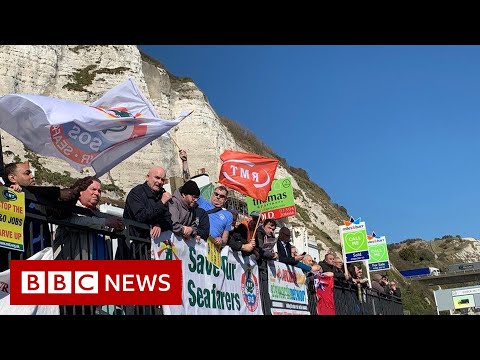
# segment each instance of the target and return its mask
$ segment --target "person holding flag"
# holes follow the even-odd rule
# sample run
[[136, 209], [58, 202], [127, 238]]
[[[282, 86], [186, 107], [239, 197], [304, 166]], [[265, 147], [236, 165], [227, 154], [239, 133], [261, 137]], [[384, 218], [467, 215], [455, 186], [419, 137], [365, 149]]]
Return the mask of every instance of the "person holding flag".
[[[222, 163], [219, 176], [219, 182], [228, 187], [253, 198], [264, 202], [266, 201], [272, 184], [279, 161], [275, 159], [268, 158], [254, 154], [243, 152], [230, 150], [226, 150], [220, 156]], [[273, 259], [273, 257], [267, 256], [267, 252], [263, 251], [262, 247], [256, 240], [256, 247], [260, 256], [256, 255], [259, 264], [265, 263], [259, 267], [260, 289], [260, 293], [262, 300], [262, 306], [264, 314], [271, 314], [271, 307], [268, 290], [268, 273], [266, 265], [266, 261]], [[272, 233], [276, 226], [275, 220], [270, 221], [266, 220], [265, 225], [268, 229], [262, 230], [259, 236], [263, 240]], [[251, 235], [253, 239], [257, 240], [255, 234], [259, 224], [260, 218], [260, 213], [256, 227]]]

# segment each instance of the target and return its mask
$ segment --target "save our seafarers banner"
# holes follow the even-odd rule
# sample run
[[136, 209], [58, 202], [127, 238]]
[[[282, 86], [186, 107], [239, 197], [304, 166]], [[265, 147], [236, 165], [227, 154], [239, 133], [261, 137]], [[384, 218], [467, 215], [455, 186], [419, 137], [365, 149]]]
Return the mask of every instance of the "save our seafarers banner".
[[152, 258], [156, 260], [182, 260], [182, 279], [183, 283], [182, 298], [182, 305], [163, 305], [164, 314], [169, 315], [263, 315], [260, 297], [260, 288], [258, 272], [258, 267], [252, 257], [242, 257], [240, 252], [234, 252], [227, 246], [221, 250], [221, 267], [219, 268], [209, 261], [207, 244], [203, 239], [198, 242], [193, 239], [186, 240], [175, 235], [170, 231], [163, 231], [159, 237], [152, 239]]
[[283, 263], [275, 261], [269, 261], [267, 265], [268, 269], [268, 287], [271, 304], [271, 311], [272, 315], [310, 315], [308, 308], [308, 297], [306, 283], [306, 277], [301, 269], [287, 265]]
[[23, 192], [16, 192], [8, 188], [9, 187], [0, 186], [0, 247], [22, 251], [24, 250], [23, 223], [25, 219], [25, 196]]

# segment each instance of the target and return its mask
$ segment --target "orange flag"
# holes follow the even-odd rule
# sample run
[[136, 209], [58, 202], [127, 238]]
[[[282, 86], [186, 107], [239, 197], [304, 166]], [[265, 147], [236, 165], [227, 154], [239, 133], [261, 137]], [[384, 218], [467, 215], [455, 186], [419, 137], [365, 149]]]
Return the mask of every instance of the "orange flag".
[[237, 151], [227, 150], [220, 155], [222, 162], [219, 177], [219, 182], [226, 186], [243, 194], [262, 201], [266, 201], [272, 184], [279, 160], [263, 157], [255, 154]]

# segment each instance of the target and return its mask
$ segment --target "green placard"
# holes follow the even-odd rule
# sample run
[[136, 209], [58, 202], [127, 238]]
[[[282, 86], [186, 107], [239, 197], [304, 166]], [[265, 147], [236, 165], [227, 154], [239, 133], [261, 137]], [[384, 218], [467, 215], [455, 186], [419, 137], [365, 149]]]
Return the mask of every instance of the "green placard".
[[386, 238], [384, 237], [368, 239], [368, 242], [369, 260], [368, 259], [369, 264], [381, 262], [389, 262], [388, 250], [386, 242]]
[[368, 250], [367, 239], [366, 227], [364, 222], [360, 222], [358, 223], [350, 223], [349, 225], [345, 225], [339, 226], [339, 230], [341, 239], [341, 244], [345, 259], [347, 263], [356, 261], [365, 260], [369, 258]]
[[354, 252], [363, 251], [367, 250], [367, 237], [365, 229], [361, 230], [349, 232], [343, 234], [343, 241], [345, 249], [345, 252], [349, 253]]
[[294, 204], [294, 200], [293, 189], [290, 177], [285, 178], [272, 181], [272, 186], [267, 199], [267, 200], [262, 208], [262, 201], [246, 196], [247, 208], [249, 214], [253, 211], [263, 212], [291, 206], [295, 205]]

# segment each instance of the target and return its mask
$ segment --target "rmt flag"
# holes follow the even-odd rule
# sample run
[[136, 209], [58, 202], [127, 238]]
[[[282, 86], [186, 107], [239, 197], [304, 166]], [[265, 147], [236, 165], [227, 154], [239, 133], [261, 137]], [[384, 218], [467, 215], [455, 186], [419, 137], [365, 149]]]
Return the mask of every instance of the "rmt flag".
[[273, 181], [279, 160], [263, 157], [255, 154], [237, 151], [227, 150], [220, 155], [222, 162], [219, 177], [219, 182], [226, 186], [243, 194], [262, 201], [266, 201]]
[[39, 95], [12, 94], [0, 97], [0, 128], [17, 138], [29, 149], [41, 155], [55, 157], [65, 160], [74, 168], [79, 171], [88, 166], [93, 167], [97, 176], [101, 176], [144, 146], [166, 133], [192, 112], [185, 112], [172, 122], [160, 118], [150, 101], [146, 99], [131, 78], [107, 92], [90, 106], [87, 105]]

